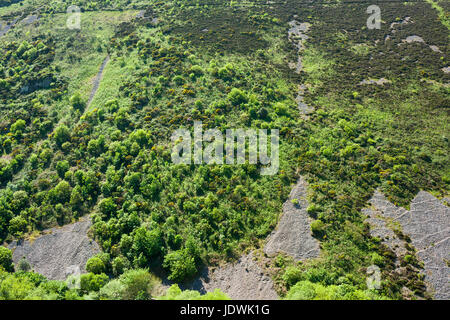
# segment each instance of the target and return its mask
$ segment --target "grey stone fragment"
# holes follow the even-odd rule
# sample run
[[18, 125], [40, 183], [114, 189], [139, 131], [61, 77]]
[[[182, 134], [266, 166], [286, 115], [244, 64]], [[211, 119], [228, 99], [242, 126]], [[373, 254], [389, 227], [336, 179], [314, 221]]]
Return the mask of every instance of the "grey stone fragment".
[[425, 43], [424, 39], [422, 37], [415, 35], [411, 35], [413, 36], [409, 36], [405, 39], [401, 41], [409, 43], [416, 42]]

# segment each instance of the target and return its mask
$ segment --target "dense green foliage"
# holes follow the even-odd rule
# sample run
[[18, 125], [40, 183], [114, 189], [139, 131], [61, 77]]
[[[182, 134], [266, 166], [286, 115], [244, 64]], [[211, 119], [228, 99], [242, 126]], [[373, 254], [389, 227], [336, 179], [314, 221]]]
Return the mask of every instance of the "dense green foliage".
[[286, 300], [375, 300], [380, 299], [376, 292], [364, 291], [353, 288], [351, 286], [345, 285], [337, 286], [333, 285], [326, 287], [320, 284], [306, 281], [300, 281], [291, 288], [286, 296]]
[[211, 300], [221, 300], [228, 299], [227, 296], [218, 290], [213, 293], [209, 293], [203, 296], [199, 293], [195, 291], [181, 291], [176, 285], [168, 290], [164, 296], [159, 296], [158, 291], [160, 285], [158, 279], [147, 271], [142, 269], [131, 270], [123, 274], [116, 279], [111, 280], [104, 274], [100, 274], [96, 275], [92, 273], [84, 274], [77, 278], [70, 277], [65, 281], [60, 281], [48, 280], [43, 276], [33, 272], [22, 272], [11, 273], [5, 272], [0, 266], [0, 300], [148, 300], [154, 298], [169, 300], [200, 299]]
[[[284, 202], [300, 172], [310, 182], [310, 215], [315, 219], [310, 228], [322, 245], [322, 257], [300, 264], [284, 261], [272, 261], [279, 290], [290, 299], [351, 299], [400, 298], [402, 285], [423, 296], [422, 278], [406, 268], [405, 274], [393, 275], [392, 253], [369, 234], [361, 210], [378, 187], [395, 203], [405, 207], [421, 188], [446, 197], [450, 180], [448, 150], [448, 75], [440, 70], [448, 64], [448, 33], [429, 3], [382, 4], [384, 22], [380, 31], [366, 31], [366, 4], [348, 6], [344, 4], [305, 6], [291, 0], [273, 7], [249, 6], [245, 11], [223, 1], [212, 1], [222, 5], [195, 5], [191, 0], [162, 3], [155, 1], [78, 1], [72, 2], [84, 8], [82, 31], [65, 29], [65, 1], [53, 1], [43, 6], [38, 27], [15, 27], [0, 39], [0, 189], [0, 241], [10, 241], [58, 224], [62, 226], [90, 213], [93, 223], [93, 234], [104, 253], [90, 259], [78, 289], [72, 289], [65, 283], [46, 280], [31, 272], [0, 273], [2, 299], [54, 298], [59, 299], [150, 299], [157, 281], [146, 269], [164, 268], [170, 280], [177, 282], [191, 279], [202, 265], [235, 258], [247, 247], [258, 247], [274, 228]], [[192, 131], [194, 121], [202, 121], [203, 129], [254, 128], [280, 130], [280, 172], [275, 176], [261, 176], [261, 165], [172, 165], [171, 160], [172, 145], [170, 134], [181, 127]], [[287, 59], [295, 61], [296, 51], [287, 39], [287, 23], [295, 14], [312, 25], [303, 58], [304, 70], [299, 76], [287, 67]], [[373, 264], [383, 267], [385, 283], [381, 292], [367, 292], [365, 268]], [[174, 285], [162, 299], [225, 299], [223, 293], [182, 292]], [[28, 0], [16, 5], [1, 0], [0, 16], [12, 19], [33, 9]], [[316, 109], [308, 118], [300, 116], [295, 99], [299, 82], [306, 85], [305, 101]], [[422, 44], [401, 45], [402, 39], [412, 32], [422, 36], [445, 52], [425, 51]], [[90, 105], [87, 100], [98, 68], [107, 55], [110, 59], [97, 92]], [[408, 15], [416, 22], [391, 35], [390, 24]], [[0, 246], [0, 267], [12, 272], [10, 253]], [[360, 85], [364, 79], [389, 79], [385, 85]], [[140, 8], [149, 19], [135, 18]]]

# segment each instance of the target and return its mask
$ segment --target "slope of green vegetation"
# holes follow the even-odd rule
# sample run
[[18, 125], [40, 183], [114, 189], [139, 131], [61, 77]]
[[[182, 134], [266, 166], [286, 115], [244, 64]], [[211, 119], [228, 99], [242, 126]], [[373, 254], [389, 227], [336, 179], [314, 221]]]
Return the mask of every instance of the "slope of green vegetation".
[[[361, 210], [378, 187], [396, 204], [406, 206], [421, 188], [441, 197], [447, 196], [450, 179], [448, 149], [449, 76], [441, 70], [448, 65], [448, 34], [443, 10], [438, 14], [428, 3], [382, 4], [383, 22], [381, 30], [366, 30], [366, 4], [305, 5], [293, 0], [272, 6], [241, 5], [223, 1], [207, 1], [208, 5], [190, 1], [74, 1], [83, 8], [81, 30], [66, 29], [65, 1], [42, 2], [40, 20], [31, 25], [17, 25], [0, 39], [0, 149], [0, 240], [8, 242], [55, 225], [69, 224], [84, 215], [91, 214], [94, 236], [105, 255], [88, 262], [88, 274], [81, 276], [81, 289], [71, 289], [63, 282], [48, 281], [39, 275], [24, 271], [12, 274], [9, 262], [0, 261], [5, 271], [0, 274], [0, 297], [7, 299], [53, 298], [58, 299], [144, 299], [161, 295], [152, 291], [158, 281], [144, 269], [159, 272], [162, 266], [170, 279], [178, 283], [192, 278], [202, 265], [211, 265], [238, 257], [246, 248], [258, 248], [276, 225], [282, 206], [300, 172], [310, 183], [310, 216], [315, 219], [311, 229], [322, 245], [321, 258], [296, 264], [281, 255], [270, 263], [280, 294], [290, 299], [401, 299], [403, 285], [419, 296], [426, 296], [421, 276], [406, 265], [404, 274], [395, 274], [391, 251], [370, 235]], [[202, 121], [203, 129], [254, 128], [280, 130], [280, 172], [275, 176], [261, 176], [260, 165], [172, 165], [170, 135], [179, 128], [193, 129], [194, 121]], [[299, 76], [289, 69], [287, 61], [296, 61], [296, 51], [287, 39], [287, 24], [293, 17], [312, 24], [303, 57], [304, 70]], [[0, 2], [2, 19], [12, 19], [36, 8], [39, 1], [24, 1], [14, 4]], [[383, 269], [383, 287], [377, 293], [366, 289], [366, 267], [376, 264]], [[308, 118], [300, 116], [295, 99], [299, 83], [307, 85], [306, 102], [316, 109]], [[93, 101], [86, 106], [99, 68], [106, 57], [111, 57]], [[162, 299], [197, 299], [201, 296], [172, 287]], [[440, 53], [421, 43], [404, 44], [402, 40], [411, 34], [422, 36], [428, 44], [439, 46]], [[390, 24], [409, 16], [415, 21], [392, 34]], [[384, 85], [363, 85], [363, 79], [389, 79]], [[202, 298], [222, 299], [227, 297], [218, 291]], [[131, 283], [145, 286], [129, 294]], [[147, 18], [136, 18], [141, 9]]]
[[[380, 188], [394, 204], [407, 206], [420, 189], [430, 190], [440, 197], [448, 196], [449, 173], [448, 110], [449, 102], [448, 75], [440, 69], [447, 66], [448, 31], [436, 18], [436, 13], [426, 4], [406, 4], [385, 4], [381, 6], [384, 23], [381, 30], [365, 31], [364, 5], [353, 5], [351, 9], [345, 6], [316, 8], [299, 13], [301, 21], [318, 21], [311, 30], [304, 57], [304, 72], [302, 78], [309, 89], [305, 100], [315, 107], [316, 111], [304, 126], [300, 169], [309, 177], [312, 191], [310, 213], [320, 221], [318, 230], [325, 252], [323, 260], [298, 268], [304, 271], [300, 278], [324, 284], [355, 283], [355, 278], [364, 275], [357, 271], [361, 266], [373, 264], [382, 267], [385, 295], [398, 298], [399, 286], [404, 285], [419, 295], [424, 295], [424, 286], [419, 275], [406, 268], [404, 274], [389, 273], [393, 265], [390, 250], [367, 235], [368, 227], [362, 222], [365, 218], [360, 212], [376, 188]], [[429, 43], [442, 48], [442, 52], [435, 52], [423, 44], [404, 45], [401, 41], [411, 34], [421, 36]], [[415, 21], [392, 34], [390, 23], [409, 16]], [[387, 78], [389, 83], [382, 85], [361, 85], [361, 80]], [[357, 45], [366, 45], [366, 51], [363, 55], [350, 49]], [[392, 39], [385, 40], [388, 34]]]

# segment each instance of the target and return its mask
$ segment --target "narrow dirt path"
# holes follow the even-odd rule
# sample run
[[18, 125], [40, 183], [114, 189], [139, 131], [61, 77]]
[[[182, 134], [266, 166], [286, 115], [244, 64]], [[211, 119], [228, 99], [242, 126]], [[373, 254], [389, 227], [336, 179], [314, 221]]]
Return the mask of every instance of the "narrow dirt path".
[[93, 84], [93, 88], [92, 88], [90, 96], [88, 100], [86, 110], [88, 109], [97, 92], [101, 81], [103, 77], [103, 74], [104, 70], [110, 59], [110, 57], [108, 54], [107, 57], [106, 57], [101, 65]]
[[0, 23], [0, 37], [4, 36], [9, 30], [15, 26], [18, 21], [22, 18], [23, 14], [11, 22], [6, 22], [6, 23], [4, 26], [3, 23]]

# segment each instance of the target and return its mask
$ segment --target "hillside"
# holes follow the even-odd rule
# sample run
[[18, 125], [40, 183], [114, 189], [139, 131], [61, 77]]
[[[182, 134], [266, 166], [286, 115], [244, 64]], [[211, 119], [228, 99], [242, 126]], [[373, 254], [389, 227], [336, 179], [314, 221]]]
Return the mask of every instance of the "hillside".
[[[72, 1], [82, 10], [69, 9], [67, 1], [0, 1], [0, 243], [0, 299], [227, 299], [420, 299], [449, 299], [450, 292], [449, 129], [450, 86], [448, 2], [438, 0], [378, 3], [381, 14], [380, 29], [368, 27], [367, 1], [278, 1], [172, 0]], [[217, 146], [230, 128], [272, 133], [270, 163], [249, 161], [257, 140], [248, 140], [249, 158], [241, 163], [229, 163], [228, 151], [218, 156]], [[219, 161], [214, 164], [199, 163], [196, 151], [209, 145]], [[186, 155], [175, 148], [182, 141], [195, 151], [187, 163], [174, 163], [174, 156]], [[205, 138], [207, 130], [214, 130], [210, 140], [196, 143], [199, 127]], [[368, 281], [374, 269], [380, 281], [374, 288]], [[184, 128], [184, 137], [172, 140], [173, 133]], [[260, 145], [254, 157], [263, 153]]]

